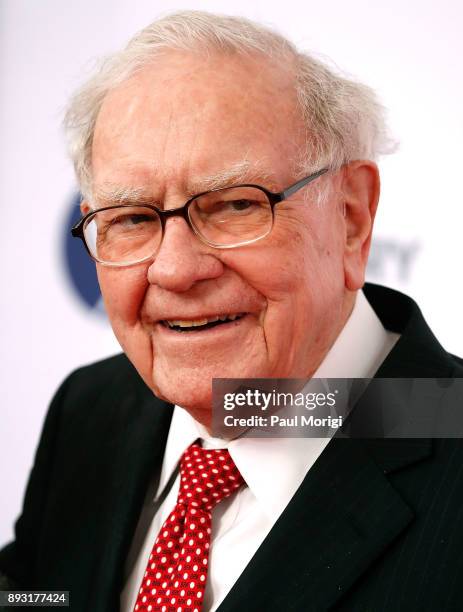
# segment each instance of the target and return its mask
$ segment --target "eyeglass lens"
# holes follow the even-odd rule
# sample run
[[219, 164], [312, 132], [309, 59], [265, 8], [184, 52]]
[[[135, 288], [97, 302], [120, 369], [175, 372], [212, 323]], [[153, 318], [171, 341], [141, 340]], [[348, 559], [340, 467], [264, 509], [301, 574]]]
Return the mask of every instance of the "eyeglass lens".
[[[188, 209], [189, 219], [196, 233], [207, 243], [213, 246], [237, 246], [266, 236], [271, 230], [273, 219], [272, 207], [266, 194], [262, 190], [252, 187], [235, 187], [207, 193], [192, 201]], [[113, 208], [96, 212], [85, 225], [84, 232], [85, 240], [92, 255], [101, 262], [121, 264], [135, 263], [154, 256], [162, 240], [162, 224], [157, 212], [147, 207], [134, 205]]]

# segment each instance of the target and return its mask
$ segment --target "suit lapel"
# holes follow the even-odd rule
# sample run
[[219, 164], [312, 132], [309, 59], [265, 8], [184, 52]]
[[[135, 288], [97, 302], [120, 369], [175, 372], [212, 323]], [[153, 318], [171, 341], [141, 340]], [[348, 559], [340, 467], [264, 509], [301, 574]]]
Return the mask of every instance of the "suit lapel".
[[148, 389], [140, 386], [117, 403], [113, 411], [117, 411], [120, 423], [118, 436], [112, 442], [114, 453], [114, 464], [102, 513], [105, 527], [101, 532], [101, 539], [96, 545], [99, 551], [93, 582], [89, 591], [88, 609], [97, 612], [114, 612], [119, 609], [119, 597], [124, 575], [124, 566], [146, 493], [150, 483], [156, 487], [159, 478], [166, 441], [172, 415], [172, 407], [156, 398]]
[[[319, 611], [329, 609], [349, 588], [398, 535], [413, 521], [414, 514], [385, 477], [381, 463], [381, 448], [377, 449], [377, 457], [373, 459], [360, 441], [334, 438], [307, 475], [300, 488], [219, 608], [219, 612], [229, 612], [242, 609], [264, 610], [268, 611], [295, 610]], [[429, 445], [426, 451], [414, 441], [415, 450], [409, 448], [407, 464], [429, 455]], [[390, 461], [387, 450], [383, 459]]]

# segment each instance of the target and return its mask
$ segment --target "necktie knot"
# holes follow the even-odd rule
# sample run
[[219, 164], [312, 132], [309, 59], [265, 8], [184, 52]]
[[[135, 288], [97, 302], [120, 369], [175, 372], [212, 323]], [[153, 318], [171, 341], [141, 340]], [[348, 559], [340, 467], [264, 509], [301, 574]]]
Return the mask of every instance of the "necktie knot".
[[242, 485], [244, 481], [228, 451], [224, 449], [203, 449], [198, 443], [194, 443], [183, 454], [180, 465], [180, 487], [178, 497], [178, 503], [204, 510], [209, 511], [218, 503], [230, 495]]

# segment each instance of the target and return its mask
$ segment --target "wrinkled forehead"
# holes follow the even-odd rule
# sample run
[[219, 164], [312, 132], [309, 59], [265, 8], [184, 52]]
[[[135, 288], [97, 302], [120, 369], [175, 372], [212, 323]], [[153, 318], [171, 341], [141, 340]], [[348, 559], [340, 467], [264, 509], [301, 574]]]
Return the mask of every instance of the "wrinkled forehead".
[[[244, 164], [262, 168], [262, 175], [279, 173], [285, 165], [291, 173], [293, 161], [302, 147], [305, 133], [296, 95], [293, 71], [289, 68], [261, 57], [245, 57], [234, 55], [205, 57], [175, 52], [161, 57], [107, 94], [98, 116], [94, 135], [92, 156], [94, 184], [128, 182], [134, 187], [141, 187], [156, 178], [175, 179], [198, 184], [198, 177], [212, 177]], [[189, 193], [193, 185], [184, 185]]]
[[[173, 94], [183, 94], [182, 99], [190, 106], [211, 99], [236, 105], [240, 102], [255, 100], [262, 102], [272, 100], [277, 107], [290, 104], [295, 101], [295, 73], [293, 62], [289, 57], [286, 63], [280, 58], [271, 58], [262, 54], [246, 55], [235, 53], [206, 55], [202, 53], [171, 51], [154, 56], [152, 60], [143, 67], [138, 69], [135, 74], [114, 88], [107, 94], [103, 103], [103, 107], [117, 103], [118, 99], [133, 95], [135, 91], [142, 89], [146, 97], [150, 97], [152, 101], [173, 98]], [[229, 98], [232, 93], [238, 97], [234, 99]]]

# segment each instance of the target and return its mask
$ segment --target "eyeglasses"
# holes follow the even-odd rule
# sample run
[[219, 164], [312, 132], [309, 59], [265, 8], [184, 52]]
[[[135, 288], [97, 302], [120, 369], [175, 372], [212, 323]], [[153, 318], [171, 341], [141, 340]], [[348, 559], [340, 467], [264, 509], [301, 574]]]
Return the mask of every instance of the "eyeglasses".
[[220, 249], [227, 249], [253, 243], [267, 236], [273, 227], [275, 205], [284, 200], [328, 171], [327, 167], [300, 180], [279, 193], [274, 193], [258, 185], [248, 184], [218, 189], [195, 195], [179, 208], [164, 210], [149, 204], [128, 204], [104, 207], [86, 214], [71, 230], [73, 236], [82, 240], [90, 256], [102, 265], [117, 267], [133, 265], [151, 259], [156, 253], [161, 244], [167, 219], [176, 216], [183, 217], [189, 226], [199, 239], [208, 245]]

